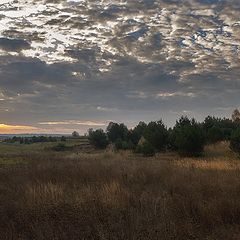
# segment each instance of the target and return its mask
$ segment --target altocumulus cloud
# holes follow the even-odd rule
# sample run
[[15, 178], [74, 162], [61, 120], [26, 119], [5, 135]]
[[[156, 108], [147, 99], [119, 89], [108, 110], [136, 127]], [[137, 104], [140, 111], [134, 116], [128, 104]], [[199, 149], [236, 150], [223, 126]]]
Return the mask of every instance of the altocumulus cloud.
[[93, 0], [59, 0], [55, 1], [41, 0], [1, 0], [0, 5], [0, 115], [1, 121], [12, 125], [33, 126], [34, 130], [66, 132], [75, 128], [84, 132], [89, 127], [104, 127], [109, 120], [124, 121], [130, 126], [141, 120], [149, 120], [163, 118], [170, 124], [181, 114], [190, 113], [200, 118], [207, 114], [215, 114], [228, 117], [232, 109], [239, 106], [240, 74], [240, 42], [239, 1], [233, 0], [128, 0], [124, 1], [108, 0], [99, 1]]

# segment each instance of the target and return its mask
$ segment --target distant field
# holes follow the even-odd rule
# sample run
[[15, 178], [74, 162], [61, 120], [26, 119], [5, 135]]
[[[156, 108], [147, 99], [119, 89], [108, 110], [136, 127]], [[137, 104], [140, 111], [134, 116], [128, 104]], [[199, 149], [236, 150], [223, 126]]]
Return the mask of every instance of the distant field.
[[67, 146], [73, 147], [71, 151], [56, 152], [51, 148], [59, 143], [9, 144], [0, 143], [0, 239], [19, 239], [23, 240], [42, 239], [52, 240], [61, 239], [112, 239], [170, 239], [183, 240], [194, 239], [217, 240], [221, 239], [228, 240], [240, 239], [240, 161], [228, 148], [228, 143], [220, 143], [216, 145], [207, 146], [205, 150], [205, 156], [201, 158], [181, 158], [173, 153], [158, 154], [156, 157], [146, 158], [127, 152], [90, 151], [90, 147], [86, 152], [81, 146], [85, 146], [86, 140], [72, 140], [65, 142]]

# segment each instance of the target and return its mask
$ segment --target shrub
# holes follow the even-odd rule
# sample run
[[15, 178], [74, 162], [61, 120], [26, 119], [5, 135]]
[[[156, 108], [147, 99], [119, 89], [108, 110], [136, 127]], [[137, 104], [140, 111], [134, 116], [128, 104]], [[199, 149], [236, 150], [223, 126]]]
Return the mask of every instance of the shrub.
[[147, 142], [145, 142], [140, 145], [138, 145], [135, 151], [137, 153], [139, 153], [146, 157], [151, 157], [155, 155], [155, 148], [150, 144], [152, 143], [150, 143], [146, 141]]
[[60, 151], [58, 152], [63, 151], [68, 151], [73, 150], [73, 147], [68, 146], [64, 145], [66, 144], [60, 143], [58, 144], [51, 149], [55, 151]]
[[88, 136], [90, 144], [92, 144], [95, 148], [100, 149], [105, 149], [107, 146], [109, 142], [108, 141], [106, 133], [101, 129], [95, 130], [95, 131], [91, 129], [89, 131], [89, 138]]
[[231, 150], [235, 152], [240, 155], [240, 128], [239, 128], [234, 131], [232, 133], [230, 140], [230, 146]]
[[75, 130], [72, 134], [72, 137], [75, 138], [79, 138], [80, 136], [80, 134], [76, 131]]
[[116, 149], [119, 150], [130, 150], [134, 149], [135, 145], [130, 141], [132, 140], [126, 141], [124, 141], [120, 139], [118, 139], [115, 144]]
[[172, 136], [173, 146], [181, 156], [199, 156], [203, 153], [205, 141], [205, 136], [204, 132], [202, 128], [194, 119], [190, 120], [186, 117], [182, 117], [176, 124], [172, 132]]

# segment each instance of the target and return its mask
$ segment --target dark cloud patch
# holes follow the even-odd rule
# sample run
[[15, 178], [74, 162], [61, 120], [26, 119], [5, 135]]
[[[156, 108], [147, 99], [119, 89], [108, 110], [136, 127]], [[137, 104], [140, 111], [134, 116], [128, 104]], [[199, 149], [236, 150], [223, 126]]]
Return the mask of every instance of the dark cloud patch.
[[66, 53], [70, 56], [74, 58], [80, 60], [78, 61], [83, 61], [88, 63], [95, 62], [96, 60], [95, 50], [93, 49], [85, 49], [77, 50], [79, 49], [75, 49], [71, 50], [66, 50]]
[[40, 84], [42, 86], [46, 86], [66, 84], [72, 80], [71, 69], [62, 63], [60, 64], [56, 64], [48, 65], [44, 62], [36, 58], [34, 59], [30, 58], [18, 57], [0, 57], [0, 61], [1, 65], [0, 70], [0, 88], [3, 89], [11, 95], [15, 95], [19, 93], [24, 94], [32, 93], [38, 90], [37, 86]]
[[30, 43], [22, 39], [14, 39], [4, 38], [0, 38], [0, 48], [6, 51], [17, 52], [18, 52], [24, 49], [29, 49], [31, 45], [30, 44]]

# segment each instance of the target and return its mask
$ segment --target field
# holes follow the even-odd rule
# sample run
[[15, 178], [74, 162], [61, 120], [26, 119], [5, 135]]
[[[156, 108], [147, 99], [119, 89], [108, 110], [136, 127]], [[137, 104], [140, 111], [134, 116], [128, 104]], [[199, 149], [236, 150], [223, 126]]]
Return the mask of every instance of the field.
[[[57, 143], [46, 143], [26, 145], [0, 143], [0, 239], [29, 240], [50, 240], [99, 239], [103, 240], [112, 239], [134, 240], [147, 239], [166, 239], [187, 240], [193, 239], [220, 240], [240, 240], [240, 160], [229, 151], [227, 142], [206, 147], [205, 156], [201, 158], [180, 158], [173, 153], [164, 153], [151, 158], [144, 158], [129, 152], [93, 151], [83, 152], [80, 146], [71, 151], [59, 152], [54, 151], [50, 148]], [[68, 142], [69, 146], [80, 145], [75, 142]]]

